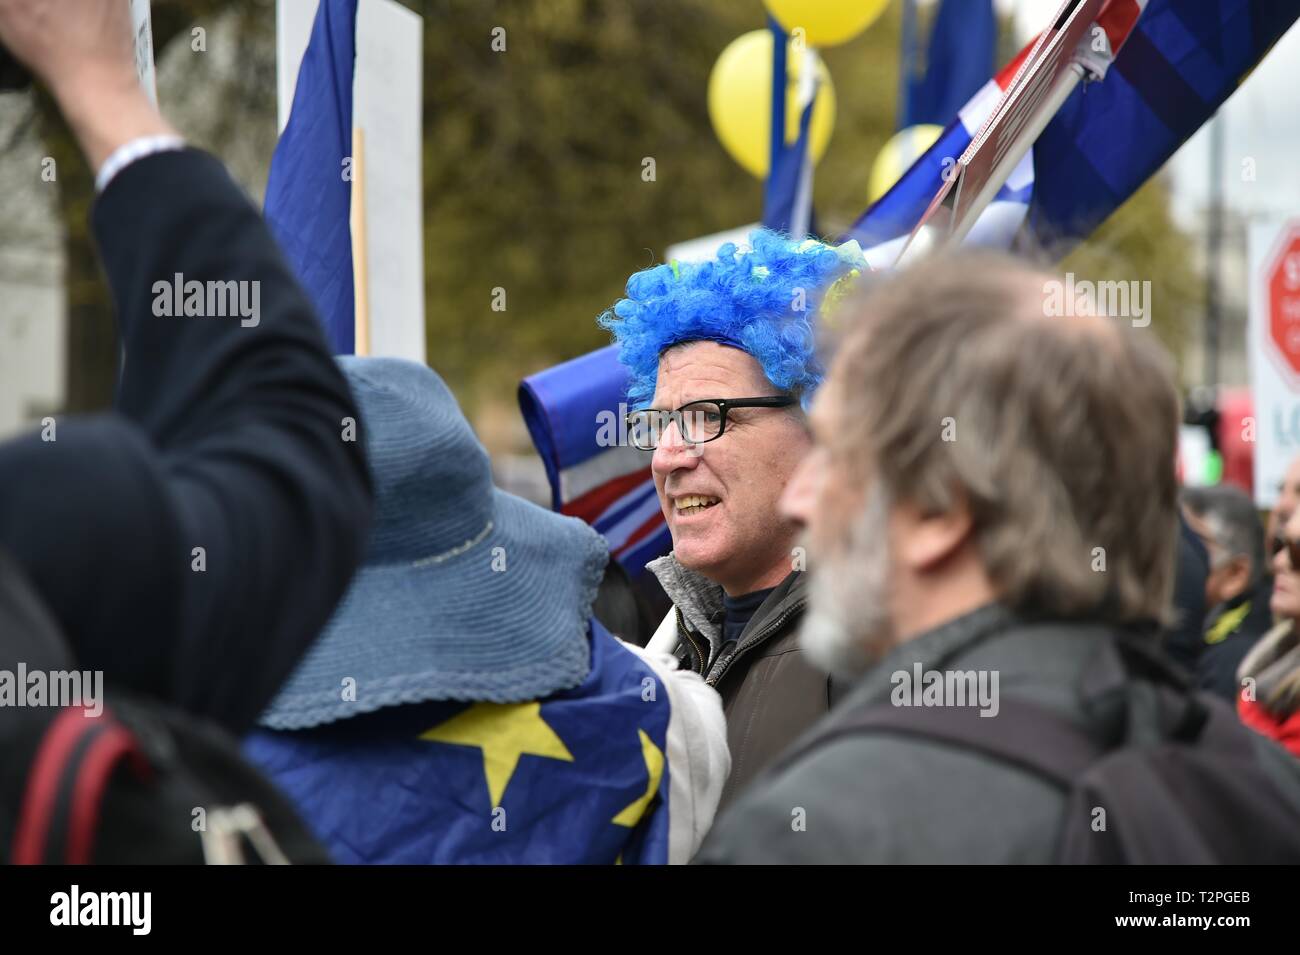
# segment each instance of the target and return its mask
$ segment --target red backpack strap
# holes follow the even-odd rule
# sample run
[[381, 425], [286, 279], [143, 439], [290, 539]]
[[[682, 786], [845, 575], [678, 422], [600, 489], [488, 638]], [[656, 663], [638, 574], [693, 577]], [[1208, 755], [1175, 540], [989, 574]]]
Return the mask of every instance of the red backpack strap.
[[30, 771], [15, 832], [11, 857], [13, 864], [35, 864], [50, 863], [87, 864], [91, 862], [102, 800], [115, 768], [126, 759], [141, 778], [151, 771], [133, 735], [106, 710], [92, 716], [80, 706], [62, 709], [43, 737]]

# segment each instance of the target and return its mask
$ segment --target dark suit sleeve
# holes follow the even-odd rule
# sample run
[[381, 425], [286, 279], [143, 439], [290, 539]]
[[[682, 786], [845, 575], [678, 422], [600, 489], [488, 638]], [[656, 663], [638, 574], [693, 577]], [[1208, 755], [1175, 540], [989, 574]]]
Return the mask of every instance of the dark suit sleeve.
[[[343, 439], [345, 418], [358, 416], [348, 390], [327, 349], [310, 303], [288, 269], [257, 211], [217, 160], [196, 150], [151, 155], [124, 169], [100, 197], [92, 221], [121, 327], [126, 356], [115, 413], [56, 422], [55, 440], [39, 433], [0, 447], [0, 542], [16, 555], [63, 627], [83, 667], [104, 670], [106, 680], [163, 698], [242, 731], [251, 725], [328, 618], [362, 554], [370, 516], [370, 489], [361, 447]], [[257, 317], [160, 317], [154, 308], [163, 282], [169, 292], [178, 275], [184, 281], [244, 281]]]

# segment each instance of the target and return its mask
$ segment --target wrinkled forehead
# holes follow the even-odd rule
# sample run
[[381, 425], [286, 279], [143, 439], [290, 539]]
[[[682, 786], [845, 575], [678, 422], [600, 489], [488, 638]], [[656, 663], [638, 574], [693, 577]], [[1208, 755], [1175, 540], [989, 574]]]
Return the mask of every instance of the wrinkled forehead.
[[776, 394], [780, 392], [766, 377], [757, 359], [739, 347], [714, 341], [689, 341], [671, 345], [662, 352], [659, 359], [655, 393], [652, 403], [657, 408], [672, 408], [700, 398], [737, 397], [755, 397]]

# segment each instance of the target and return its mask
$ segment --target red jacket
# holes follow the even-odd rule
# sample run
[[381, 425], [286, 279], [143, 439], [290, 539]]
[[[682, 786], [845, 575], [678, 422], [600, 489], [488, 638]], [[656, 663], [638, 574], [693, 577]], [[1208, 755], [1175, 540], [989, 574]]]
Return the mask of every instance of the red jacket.
[[1238, 713], [1243, 723], [1261, 734], [1273, 739], [1295, 755], [1300, 757], [1300, 710], [1285, 717], [1275, 716], [1257, 702], [1243, 700], [1238, 698]]

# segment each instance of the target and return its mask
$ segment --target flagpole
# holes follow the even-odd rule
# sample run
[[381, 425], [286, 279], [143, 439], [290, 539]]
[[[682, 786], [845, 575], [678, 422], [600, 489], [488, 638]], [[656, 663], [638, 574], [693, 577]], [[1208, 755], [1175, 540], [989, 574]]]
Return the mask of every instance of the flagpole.
[[1033, 114], [995, 169], [961, 221], [956, 223], [947, 241], [953, 244], [960, 243], [971, 230], [982, 212], [993, 200], [1019, 164], [1088, 72], [1079, 63], [1072, 63], [1058, 78], [1039, 109]]
[[765, 223], [770, 210], [774, 208], [775, 191], [775, 176], [778, 162], [785, 147], [786, 89], [788, 72], [787, 55], [787, 36], [776, 20], [769, 14], [767, 18], [769, 31], [773, 40], [773, 60], [771, 96], [769, 106], [770, 111], [769, 140], [769, 161], [764, 187], [763, 206]]
[[903, 11], [899, 95], [896, 113], [895, 129], [900, 130], [913, 125], [911, 110], [911, 89], [917, 73], [918, 37], [916, 0], [903, 0]]
[[[806, 239], [811, 222], [813, 172], [812, 151], [810, 145], [804, 150], [790, 223], [791, 238]], [[816, 70], [817, 58], [811, 47], [803, 45], [798, 92], [800, 115], [813, 103], [818, 91], [819, 81]]]
[[369, 310], [365, 186], [366, 181], [364, 155], [365, 148], [364, 131], [359, 127], [353, 127], [352, 172], [350, 215], [354, 288], [354, 354], [367, 357], [370, 353], [370, 329]]

